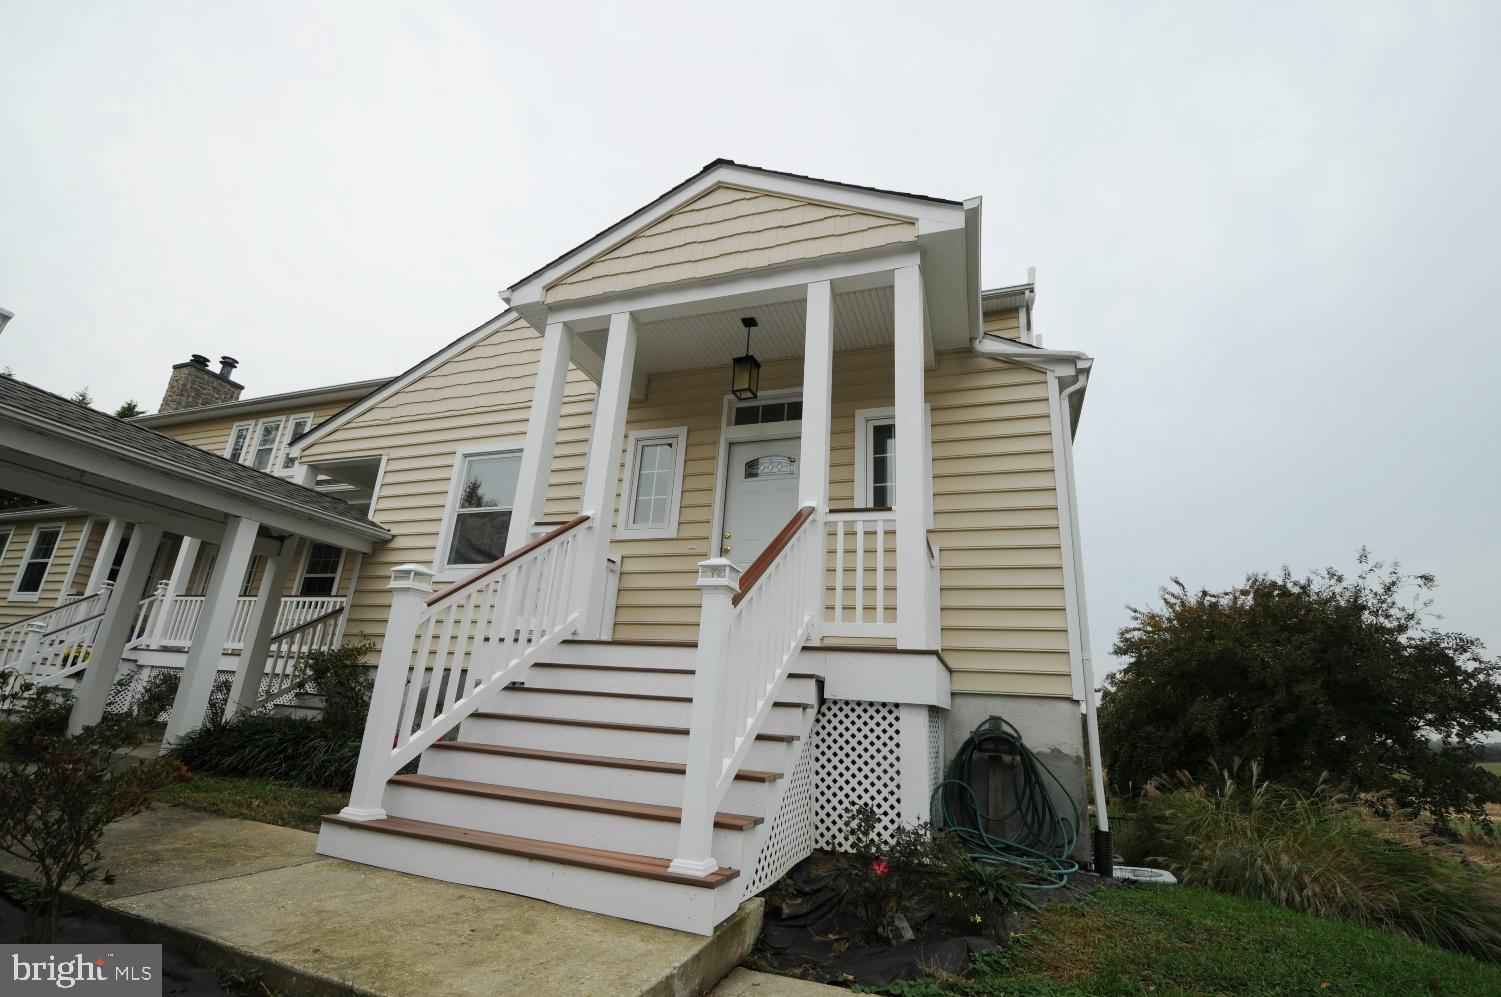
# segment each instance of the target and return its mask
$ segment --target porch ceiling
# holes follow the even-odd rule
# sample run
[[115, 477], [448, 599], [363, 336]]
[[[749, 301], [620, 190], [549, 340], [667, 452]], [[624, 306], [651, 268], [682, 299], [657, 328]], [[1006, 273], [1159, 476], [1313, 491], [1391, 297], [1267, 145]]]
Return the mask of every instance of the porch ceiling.
[[[763, 362], [802, 356], [806, 323], [806, 300], [800, 297], [790, 300], [750, 303], [711, 312], [640, 321], [635, 369], [642, 374], [712, 368], [724, 365], [745, 351], [745, 331], [740, 318], [753, 315], [759, 324], [751, 335], [751, 352]], [[836, 351], [856, 350], [891, 344], [894, 335], [893, 290], [889, 284], [834, 294], [834, 347]], [[601, 357], [605, 351], [607, 330], [599, 329], [577, 333], [588, 352]]]

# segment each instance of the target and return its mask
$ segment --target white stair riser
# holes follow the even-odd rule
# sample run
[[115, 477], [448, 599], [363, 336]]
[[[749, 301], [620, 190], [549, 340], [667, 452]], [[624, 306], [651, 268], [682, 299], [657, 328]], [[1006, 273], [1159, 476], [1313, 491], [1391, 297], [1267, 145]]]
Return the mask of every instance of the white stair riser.
[[[668, 806], [681, 806], [684, 777], [679, 774], [626, 769], [568, 762], [548, 761], [459, 750], [431, 749], [423, 753], [419, 765], [421, 774], [533, 789]], [[770, 788], [776, 784], [735, 779], [731, 781], [720, 809], [728, 812], [765, 817]]]
[[320, 854], [455, 883], [505, 891], [589, 911], [701, 934], [710, 934], [717, 923], [733, 913], [740, 893], [738, 878], [717, 889], [695, 887], [398, 836], [326, 823], [319, 835], [317, 850]]
[[[671, 859], [676, 856], [679, 831], [678, 823], [437, 791], [396, 784], [387, 787], [384, 806], [388, 814], [469, 829], [494, 832], [546, 841]], [[755, 837], [753, 828], [746, 832], [715, 827], [712, 846], [714, 859], [723, 867], [740, 868], [745, 864], [745, 844]]]
[[[691, 672], [669, 673], [634, 670], [558, 668], [538, 665], [528, 670], [525, 679], [526, 686], [533, 687], [691, 697], [693, 693], [693, 676]], [[816, 702], [816, 684], [814, 678], [788, 678], [778, 695], [778, 699], [812, 704]]]
[[[681, 763], [685, 761], [689, 737], [685, 734], [666, 734], [653, 732], [494, 719], [476, 714], [465, 720], [461, 727], [460, 740], [492, 744], [567, 751], [624, 758]], [[788, 760], [788, 742], [756, 739], [749, 749], [741, 767], [785, 773]]]
[[[533, 716], [611, 722], [629, 718], [630, 722], [648, 725], [690, 727], [692, 702], [633, 699], [604, 696], [566, 694], [551, 694], [533, 687], [526, 690], [507, 690], [487, 703], [488, 710]], [[802, 709], [794, 707], [773, 707], [762, 729], [765, 733], [786, 734], [799, 733], [805, 726]]]
[[593, 644], [565, 641], [548, 654], [548, 660], [569, 663], [581, 663], [619, 667], [658, 668], [679, 668], [691, 670], [695, 667], [698, 652], [696, 647], [636, 645], [628, 644]]

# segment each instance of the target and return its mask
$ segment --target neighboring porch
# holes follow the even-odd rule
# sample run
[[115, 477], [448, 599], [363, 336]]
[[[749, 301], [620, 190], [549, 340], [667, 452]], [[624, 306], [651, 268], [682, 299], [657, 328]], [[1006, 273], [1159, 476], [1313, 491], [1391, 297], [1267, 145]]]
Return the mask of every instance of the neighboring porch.
[[[340, 500], [223, 459], [144, 428], [110, 418], [13, 379], [0, 379], [0, 466], [9, 488], [108, 520], [85, 595], [0, 631], [0, 665], [8, 685], [20, 678], [48, 683], [78, 682], [70, 729], [76, 731], [102, 717], [123, 662], [137, 665], [143, 653], [175, 653], [182, 676], [164, 740], [164, 748], [201, 722], [217, 677], [227, 663], [234, 676], [227, 712], [264, 704], [268, 682], [274, 692], [289, 685], [298, 658], [313, 647], [331, 645], [340, 635], [345, 596], [286, 597], [298, 565], [306, 578], [310, 559], [298, 557], [311, 543], [363, 555], [390, 535]], [[152, 587], [153, 568], [163, 563], [163, 541], [171, 533], [180, 537], [169, 576]], [[199, 557], [208, 544], [215, 548], [210, 560]]]

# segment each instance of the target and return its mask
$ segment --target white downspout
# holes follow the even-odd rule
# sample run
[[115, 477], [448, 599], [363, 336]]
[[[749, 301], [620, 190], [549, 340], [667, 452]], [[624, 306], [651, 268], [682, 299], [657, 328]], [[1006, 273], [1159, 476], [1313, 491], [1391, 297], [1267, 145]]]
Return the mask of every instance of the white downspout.
[[[1098, 831], [1109, 833], [1109, 823], [1103, 775], [1097, 712], [1097, 696], [1092, 665], [1092, 651], [1085, 590], [1074, 472], [1072, 427], [1066, 424], [1064, 458], [1070, 519], [1074, 541], [1072, 545], [1073, 567], [1079, 618], [1082, 665], [1085, 699], [1086, 727], [1092, 774], [1092, 785]], [[1083, 368], [1074, 384], [1060, 393], [1060, 415], [1068, 417], [1070, 396], [1084, 389], [1088, 382], [1089, 370]]]

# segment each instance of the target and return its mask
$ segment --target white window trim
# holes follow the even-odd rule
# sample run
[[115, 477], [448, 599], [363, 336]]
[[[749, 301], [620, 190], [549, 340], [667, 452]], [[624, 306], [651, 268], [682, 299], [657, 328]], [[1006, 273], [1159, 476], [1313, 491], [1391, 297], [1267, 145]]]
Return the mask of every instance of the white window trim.
[[271, 455], [264, 473], [274, 473], [278, 470], [277, 464], [281, 451], [284, 437], [289, 421], [286, 416], [270, 416], [257, 421], [254, 427], [245, 453], [241, 462], [245, 465], [254, 468], [255, 456], [259, 448], [259, 440], [262, 431], [267, 424], [279, 423], [276, 434], [271, 445]]
[[14, 537], [16, 529], [13, 525], [0, 525], [0, 565], [3, 565], [5, 556], [8, 552], [9, 545]]
[[433, 560], [435, 582], [451, 582], [461, 579], [480, 565], [452, 565], [447, 562], [447, 556], [455, 524], [454, 520], [463, 483], [463, 469], [468, 458], [479, 456], [495, 456], [512, 453], [522, 457], [524, 449], [524, 440], [513, 438], [456, 449], [452, 474]]
[[[728, 493], [728, 455], [732, 443], [756, 440], [795, 439], [800, 442], [802, 433], [802, 420], [775, 423], [733, 426], [734, 411], [741, 402], [728, 392], [722, 397], [720, 437], [717, 447], [709, 549], [713, 553], [707, 556], [717, 556], [719, 543], [713, 539], [721, 536], [724, 528], [724, 509]], [[752, 404], [774, 401], [802, 400], [801, 388], [760, 391]]]
[[[34, 526], [25, 551], [17, 567], [8, 601], [19, 603], [37, 603], [45, 587], [47, 578], [62, 542], [63, 534], [66, 524], [62, 522], [39, 523]], [[28, 593], [19, 592], [19, 586], [27, 566], [33, 560], [32, 555], [40, 535], [50, 529], [57, 529], [58, 536], [43, 572], [36, 591]]]
[[[245, 459], [253, 444], [256, 423], [252, 420], [235, 423], [232, 427], [222, 454], [226, 458], [242, 464], [246, 463]], [[246, 449], [237, 460], [231, 456], [237, 434], [241, 428], [246, 429]]]
[[[687, 426], [637, 430], [627, 435], [627, 462], [622, 480], [624, 487], [619, 505], [616, 538], [621, 540], [636, 539], [677, 539], [686, 448]], [[632, 507], [636, 492], [636, 479], [640, 449], [645, 444], [669, 440], [674, 443], [674, 465], [671, 488], [668, 499], [668, 515], [666, 524], [661, 526], [630, 526]]]
[[[311, 556], [312, 549], [315, 544], [312, 540], [304, 544], [303, 555], [296, 580], [292, 591], [293, 597], [302, 598], [332, 598], [338, 596], [339, 586], [345, 564], [345, 558], [347, 551], [343, 548], [339, 548], [340, 553], [337, 567], [333, 574], [334, 578], [333, 585], [330, 592], [325, 596], [304, 596], [301, 591], [303, 583]], [[337, 546], [332, 543], [328, 546]]]
[[[299, 453], [290, 451], [293, 443], [292, 428], [299, 420], [307, 420], [307, 425], [301, 435], [306, 435], [314, 426], [314, 413], [306, 412], [286, 417], [280, 434], [277, 449], [273, 456], [273, 472], [281, 476], [292, 476], [297, 469]], [[282, 466], [289, 455], [293, 458], [289, 466]]]
[[[873, 461], [870, 451], [870, 430], [873, 423], [895, 422], [895, 408], [890, 406], [857, 410], [854, 415], [855, 440], [853, 505], [858, 508], [872, 508], [872, 489], [871, 472]], [[930, 443], [925, 449], [925, 472], [930, 494], [933, 480], [932, 463], [932, 448]], [[927, 436], [931, 442], [931, 403], [925, 403], [924, 408]], [[931, 503], [927, 503], [926, 528], [933, 529], [933, 522]], [[892, 509], [896, 508], [894, 495]]]

